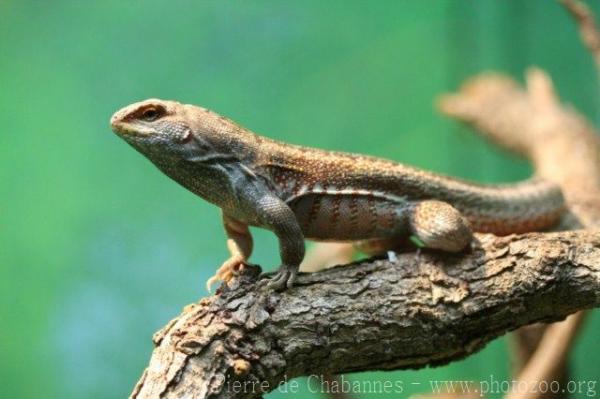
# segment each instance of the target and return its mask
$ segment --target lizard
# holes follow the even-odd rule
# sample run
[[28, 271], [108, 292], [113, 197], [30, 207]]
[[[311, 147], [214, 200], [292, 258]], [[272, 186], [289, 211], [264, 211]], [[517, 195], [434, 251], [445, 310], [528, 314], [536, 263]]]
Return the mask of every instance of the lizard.
[[305, 239], [320, 241], [354, 242], [369, 254], [383, 253], [409, 238], [415, 238], [423, 247], [453, 253], [461, 252], [474, 240], [473, 231], [501, 235], [547, 229], [558, 221], [564, 209], [563, 195], [557, 185], [536, 177], [512, 184], [485, 185], [443, 175], [384, 159], [363, 155], [325, 150], [289, 144], [259, 135], [212, 111], [195, 105], [157, 99], [149, 99], [126, 106], [115, 113], [110, 120], [112, 130], [148, 159], [165, 174], [190, 191], [220, 208], [230, 256], [207, 283], [208, 289], [217, 279], [229, 283], [248, 263], [253, 247], [249, 225], [273, 231], [278, 239], [281, 265], [268, 284], [270, 288], [280, 290], [293, 285], [305, 253]]

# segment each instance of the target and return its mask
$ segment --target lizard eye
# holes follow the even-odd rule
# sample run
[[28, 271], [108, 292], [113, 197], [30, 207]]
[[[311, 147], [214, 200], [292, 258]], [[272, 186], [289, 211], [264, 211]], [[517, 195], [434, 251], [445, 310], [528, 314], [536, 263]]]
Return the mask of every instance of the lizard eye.
[[157, 108], [151, 107], [144, 110], [141, 115], [143, 119], [149, 122], [153, 121], [159, 118], [162, 114], [161, 110]]

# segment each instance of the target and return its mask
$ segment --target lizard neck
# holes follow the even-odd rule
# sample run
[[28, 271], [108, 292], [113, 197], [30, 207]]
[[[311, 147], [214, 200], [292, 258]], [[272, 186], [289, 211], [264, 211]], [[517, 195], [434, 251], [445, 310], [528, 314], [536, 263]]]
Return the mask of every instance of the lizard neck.
[[188, 190], [207, 201], [212, 203], [222, 208], [230, 205], [229, 184], [226, 177], [213, 168], [182, 161], [174, 164], [170, 163], [154, 163], [162, 172]]

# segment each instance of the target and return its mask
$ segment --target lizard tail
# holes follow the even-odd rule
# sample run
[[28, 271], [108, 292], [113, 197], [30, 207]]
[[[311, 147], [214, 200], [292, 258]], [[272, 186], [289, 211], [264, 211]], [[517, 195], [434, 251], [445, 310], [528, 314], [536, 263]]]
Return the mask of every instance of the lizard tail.
[[559, 187], [549, 181], [537, 178], [533, 178], [519, 183], [513, 184], [486, 186], [478, 186], [474, 191], [471, 187], [469, 191], [472, 195], [471, 201], [458, 201], [457, 204], [464, 204], [457, 207], [469, 221], [474, 231], [504, 235], [514, 233], [523, 233], [533, 231], [546, 230], [557, 223], [565, 209], [565, 200]]

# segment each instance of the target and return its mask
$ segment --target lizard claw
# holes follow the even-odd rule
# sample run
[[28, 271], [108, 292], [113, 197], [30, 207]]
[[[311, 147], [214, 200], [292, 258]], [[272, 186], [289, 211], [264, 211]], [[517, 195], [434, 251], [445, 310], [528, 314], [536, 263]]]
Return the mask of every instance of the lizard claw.
[[206, 285], [208, 292], [211, 292], [211, 286], [216, 282], [220, 280], [226, 283], [228, 283], [237, 275], [242, 271], [245, 265], [244, 259], [238, 256], [233, 256], [225, 261], [215, 274], [207, 280]]
[[212, 290], [211, 289], [212, 285], [222, 279], [216, 274], [215, 274], [207, 280], [206, 284], [206, 288], [209, 293], [211, 293]]
[[297, 275], [297, 271], [293, 268], [282, 266], [276, 274], [271, 278], [266, 277], [262, 284], [266, 284], [267, 288], [272, 290], [279, 291], [292, 287], [296, 279]]

